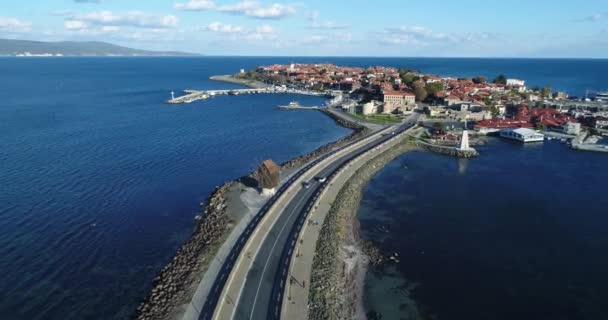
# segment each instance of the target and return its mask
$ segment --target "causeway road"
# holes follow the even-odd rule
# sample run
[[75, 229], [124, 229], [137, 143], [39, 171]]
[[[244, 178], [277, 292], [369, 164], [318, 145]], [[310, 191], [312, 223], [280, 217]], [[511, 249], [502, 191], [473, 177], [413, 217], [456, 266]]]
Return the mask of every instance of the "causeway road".
[[[407, 119], [404, 123], [386, 128], [377, 133], [370, 139], [364, 143], [356, 146], [348, 145], [338, 150], [352, 149], [336, 158], [315, 171], [316, 178], [310, 179], [308, 187], [300, 186], [294, 196], [282, 207], [274, 223], [263, 230], [265, 234], [258, 243], [251, 244], [257, 249], [246, 251], [246, 257], [251, 266], [245, 271], [238, 271], [237, 258], [233, 255], [241, 255], [244, 245], [233, 253], [230, 259], [218, 276], [216, 283], [203, 308], [200, 319], [280, 319], [281, 308], [287, 275], [293, 249], [300, 230], [307, 218], [308, 213], [322, 190], [324, 183], [322, 177], [327, 177], [333, 174], [350, 161], [360, 155], [373, 149], [416, 124], [418, 114]], [[243, 235], [244, 239], [238, 243], [246, 242], [257, 226], [246, 229]], [[225, 291], [236, 292], [225, 289], [224, 285], [240, 287], [237, 294], [228, 295]], [[231, 276], [237, 279], [244, 279], [244, 283], [226, 283]], [[287, 185], [276, 193], [277, 198], [291, 186]], [[314, 163], [301, 170], [302, 174], [314, 168]], [[236, 277], [231, 272], [246, 272], [246, 276]], [[215, 308], [224, 309], [219, 312]], [[258, 217], [257, 222], [262, 218]]]

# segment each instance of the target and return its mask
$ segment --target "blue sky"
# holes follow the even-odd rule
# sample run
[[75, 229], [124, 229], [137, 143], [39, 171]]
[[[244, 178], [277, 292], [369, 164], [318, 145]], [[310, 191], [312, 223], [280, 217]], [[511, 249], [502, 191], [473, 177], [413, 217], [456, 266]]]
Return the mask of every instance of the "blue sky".
[[3, 0], [0, 6], [0, 37], [48, 41], [77, 40], [83, 41], [100, 40], [142, 49], [187, 51], [211, 55], [306, 55], [329, 56], [403, 56], [464, 57], [581, 57], [608, 58], [608, 0], [580, 0], [576, 1], [522, 0], [500, 1], [446, 0], [424, 1], [397, 0], [379, 1], [360, 0], [264, 1], [188, 0], [59, 0], [24, 1]]

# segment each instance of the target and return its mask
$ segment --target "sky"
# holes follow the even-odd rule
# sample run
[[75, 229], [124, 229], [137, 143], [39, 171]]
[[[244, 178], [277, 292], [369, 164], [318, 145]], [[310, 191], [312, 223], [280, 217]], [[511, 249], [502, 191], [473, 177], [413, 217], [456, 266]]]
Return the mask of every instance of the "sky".
[[498, 57], [533, 57], [608, 58], [608, 0], [484, 0], [437, 0], [431, 1], [389, 0], [312, 0], [308, 1], [172, 0], [51, 0], [26, 1], [2, 0], [0, 4], [0, 38], [52, 41], [104, 41], [140, 49], [169, 51], [176, 50], [211, 55], [318, 56]]

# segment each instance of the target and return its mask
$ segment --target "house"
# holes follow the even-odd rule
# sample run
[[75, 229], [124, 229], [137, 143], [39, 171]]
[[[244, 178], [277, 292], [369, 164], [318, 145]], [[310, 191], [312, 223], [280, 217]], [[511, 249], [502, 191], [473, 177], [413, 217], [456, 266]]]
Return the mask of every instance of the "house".
[[594, 127], [597, 129], [608, 129], [608, 118], [599, 116], [594, 119]]
[[391, 113], [398, 108], [403, 107], [405, 108], [409, 106], [413, 106], [415, 103], [415, 94], [410, 92], [402, 91], [398, 91], [384, 90], [384, 98], [383, 100], [384, 104], [384, 108], [383, 113]]
[[428, 106], [430, 107], [425, 107], [424, 111], [428, 116], [433, 117], [447, 117], [449, 114], [449, 109], [443, 107], [433, 106]]
[[444, 98], [444, 103], [446, 106], [450, 106], [457, 103], [461, 101], [462, 100], [458, 97], [454, 95], [450, 95], [446, 98]]
[[563, 124], [563, 125], [551, 128], [555, 131], [571, 135], [579, 135], [581, 131], [581, 124], [576, 122], [567, 122]]
[[506, 85], [508, 86], [519, 87], [523, 87], [525, 86], [525, 82], [524, 80], [516, 79], [507, 79], [507, 81]]

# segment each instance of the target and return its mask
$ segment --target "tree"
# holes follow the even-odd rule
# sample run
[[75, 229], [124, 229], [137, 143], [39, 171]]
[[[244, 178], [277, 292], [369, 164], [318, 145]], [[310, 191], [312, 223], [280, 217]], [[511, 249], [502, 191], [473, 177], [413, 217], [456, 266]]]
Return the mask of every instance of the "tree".
[[428, 93], [422, 83], [418, 81], [417, 80], [414, 84], [414, 90], [416, 98], [416, 101], [423, 101], [428, 97]]
[[545, 98], [550, 97], [552, 94], [552, 88], [549, 86], [544, 86], [542, 90], [542, 97]]
[[484, 100], [485, 105], [488, 106], [492, 105], [493, 101], [491, 96], [487, 97]]
[[420, 79], [421, 78], [411, 73], [409, 73], [401, 75], [401, 79], [403, 83], [409, 86], [412, 86], [412, 84]]
[[499, 107], [493, 106], [492, 105], [489, 109], [492, 115], [492, 118], [495, 118], [499, 116], [500, 112], [498, 108]]
[[434, 95], [439, 92], [444, 90], [444, 87], [442, 83], [438, 82], [433, 82], [435, 83], [430, 83], [425, 86], [425, 88], [428, 94], [433, 95]]
[[477, 76], [479, 77], [475, 77], [471, 80], [476, 84], [487, 83], [487, 78], [483, 76]]
[[502, 74], [501, 74], [495, 79], [494, 79], [493, 83], [506, 85], [507, 84], [507, 80], [505, 76]]

